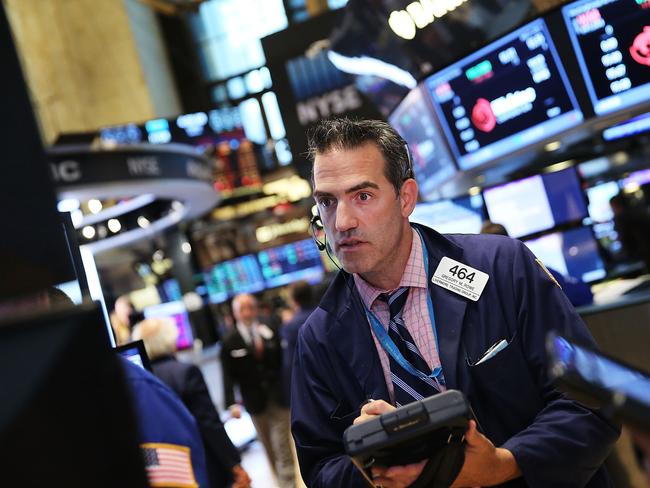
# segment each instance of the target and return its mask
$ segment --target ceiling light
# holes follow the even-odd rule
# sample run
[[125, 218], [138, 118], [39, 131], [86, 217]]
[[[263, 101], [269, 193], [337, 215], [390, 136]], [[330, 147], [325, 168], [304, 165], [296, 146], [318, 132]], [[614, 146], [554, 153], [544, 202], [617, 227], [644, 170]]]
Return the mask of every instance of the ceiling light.
[[58, 202], [57, 206], [58, 212], [72, 212], [77, 210], [80, 208], [80, 204], [79, 200], [72, 198], [67, 198], [69, 199], [64, 199]]
[[111, 232], [116, 233], [120, 231], [122, 226], [121, 225], [120, 220], [114, 218], [107, 221], [109, 222], [107, 223], [108, 227]]
[[82, 235], [87, 239], [91, 239], [95, 237], [96, 231], [94, 227], [90, 226], [85, 226], [82, 230]]
[[554, 141], [545, 145], [544, 149], [548, 152], [552, 152], [558, 150], [561, 146], [562, 145], [560, 141]]
[[181, 249], [183, 253], [188, 254], [192, 251], [192, 248], [190, 243], [186, 241], [181, 244]]
[[99, 213], [102, 209], [103, 207], [101, 201], [100, 201], [96, 199], [92, 199], [87, 202], [88, 209], [89, 209], [91, 213], [95, 214]]
[[143, 216], [139, 216], [137, 219], [137, 223], [140, 227], [144, 229], [149, 227], [150, 223], [150, 222], [147, 218]]

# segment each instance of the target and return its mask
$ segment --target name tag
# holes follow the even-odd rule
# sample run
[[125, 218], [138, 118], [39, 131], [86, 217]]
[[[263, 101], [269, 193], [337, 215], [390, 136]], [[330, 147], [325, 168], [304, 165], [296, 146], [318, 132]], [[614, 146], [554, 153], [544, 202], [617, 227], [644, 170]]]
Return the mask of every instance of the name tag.
[[469, 299], [476, 302], [480, 297], [489, 279], [489, 275], [483, 272], [447, 257], [443, 257], [438, 266], [432, 278], [433, 283]]
[[229, 352], [232, 358], [240, 358], [244, 357], [248, 355], [248, 351], [245, 349], [235, 349]]

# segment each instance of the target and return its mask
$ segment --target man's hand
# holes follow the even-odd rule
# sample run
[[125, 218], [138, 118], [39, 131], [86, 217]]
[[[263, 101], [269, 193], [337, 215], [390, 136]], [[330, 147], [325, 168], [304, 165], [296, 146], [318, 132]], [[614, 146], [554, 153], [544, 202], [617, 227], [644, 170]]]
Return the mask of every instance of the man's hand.
[[232, 468], [233, 481], [232, 488], [251, 488], [251, 480], [247, 473], [241, 465], [237, 465]]
[[[371, 468], [373, 483], [377, 486], [384, 488], [403, 488], [412, 484], [420, 475], [427, 461], [422, 462], [405, 466], [379, 467], [375, 467]], [[395, 410], [395, 407], [382, 400], [379, 400], [368, 403], [362, 407], [360, 416], [353, 421], [355, 425], [366, 421], [376, 416]]]
[[376, 400], [365, 404], [361, 409], [360, 416], [356, 418], [353, 422], [354, 425], [364, 422], [371, 419], [376, 416], [395, 410], [397, 408], [382, 400]]
[[522, 475], [512, 453], [506, 449], [496, 448], [490, 440], [478, 432], [475, 421], [471, 420], [465, 436], [465, 460], [462, 468], [458, 476], [452, 485], [452, 488], [484, 486], [491, 486], [503, 483]]

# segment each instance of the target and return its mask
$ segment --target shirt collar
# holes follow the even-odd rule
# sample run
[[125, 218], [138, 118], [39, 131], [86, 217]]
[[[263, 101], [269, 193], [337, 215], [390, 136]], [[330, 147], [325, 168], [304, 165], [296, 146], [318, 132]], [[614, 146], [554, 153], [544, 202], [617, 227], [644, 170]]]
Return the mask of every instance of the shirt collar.
[[[411, 229], [413, 234], [412, 243], [410, 253], [398, 287], [408, 287], [427, 288], [427, 275], [424, 266], [424, 257], [422, 243], [419, 235], [415, 229]], [[377, 288], [370, 284], [357, 274], [352, 274], [358, 291], [366, 307], [370, 309], [379, 295], [388, 291]]]

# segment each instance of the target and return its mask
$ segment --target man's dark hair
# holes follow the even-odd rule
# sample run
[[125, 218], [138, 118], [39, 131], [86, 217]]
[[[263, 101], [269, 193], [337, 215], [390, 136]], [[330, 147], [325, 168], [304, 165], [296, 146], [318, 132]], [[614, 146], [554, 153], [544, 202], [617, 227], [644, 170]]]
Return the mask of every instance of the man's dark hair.
[[313, 290], [311, 286], [305, 281], [298, 281], [290, 286], [288, 292], [290, 297], [301, 309], [306, 309], [312, 306], [313, 300]]
[[[379, 120], [355, 120], [347, 118], [335, 118], [320, 121], [317, 125], [310, 129], [307, 134], [308, 146], [308, 154], [313, 163], [317, 154], [323, 154], [332, 150], [356, 148], [367, 143], [374, 143], [383, 155], [385, 162], [385, 176], [394, 187], [397, 195], [399, 194], [403, 181], [413, 176], [410, 166], [406, 143], [402, 137], [387, 123]], [[312, 184], [313, 182], [313, 168], [312, 170]]]
[[508, 233], [506, 229], [503, 225], [499, 223], [495, 223], [488, 220], [482, 226], [481, 230], [481, 234], [492, 234], [499, 235], [508, 236]]

